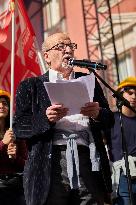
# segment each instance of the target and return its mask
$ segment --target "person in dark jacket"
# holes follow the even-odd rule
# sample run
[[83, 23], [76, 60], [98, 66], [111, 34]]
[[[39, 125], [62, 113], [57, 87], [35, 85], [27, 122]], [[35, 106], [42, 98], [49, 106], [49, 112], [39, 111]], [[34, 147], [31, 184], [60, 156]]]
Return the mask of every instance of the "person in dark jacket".
[[101, 133], [101, 131], [107, 127], [111, 127], [114, 123], [114, 117], [109, 107], [99, 83], [92, 74], [95, 84], [93, 102], [88, 102], [81, 108], [79, 113], [68, 116], [69, 108], [60, 103], [52, 104], [50, 100], [44, 85], [45, 82], [56, 82], [57, 80], [64, 81], [83, 76], [86, 81], [86, 74], [74, 72], [73, 68], [69, 65], [68, 60], [74, 56], [74, 52], [77, 47], [76, 43], [72, 43], [70, 37], [65, 33], [55, 33], [47, 38], [42, 47], [43, 55], [46, 62], [49, 68], [48, 72], [36, 78], [30, 78], [20, 83], [16, 96], [16, 108], [13, 127], [16, 138], [27, 140], [29, 152], [24, 171], [24, 188], [27, 205], [68, 205], [74, 203], [75, 205], [88, 204], [92, 205], [94, 204], [103, 205], [105, 194], [111, 193], [111, 178], [109, 164]]
[[[125, 159], [124, 153], [127, 152], [128, 154], [128, 158], [130, 174], [131, 178], [132, 190], [132, 203], [136, 205], [136, 127], [136, 113], [134, 112], [129, 108], [125, 106], [122, 106], [122, 127], [126, 144], [126, 147], [127, 151], [123, 149], [122, 138], [122, 134], [120, 122], [120, 115], [119, 111], [114, 112], [115, 123], [113, 128], [107, 132], [109, 137], [111, 135], [110, 139], [108, 143], [110, 154], [109, 154], [112, 166], [112, 174], [113, 194], [112, 192], [113, 198], [113, 204], [116, 205], [126, 205], [130, 204], [130, 198], [128, 186], [128, 180], [126, 172], [126, 167], [124, 157]], [[135, 110], [136, 110], [136, 77], [132, 77], [130, 76], [121, 81], [117, 89], [122, 95], [123, 97], [129, 101], [131, 107]]]
[[25, 142], [21, 141], [14, 141], [14, 135], [12, 129], [9, 129], [9, 123], [10, 119], [9, 115], [10, 111], [10, 95], [7, 91], [1, 90], [0, 91], [0, 204], [3, 205], [12, 205], [10, 204], [17, 205], [25, 205], [24, 191], [23, 189], [22, 174], [26, 158], [27, 157], [26, 146]]

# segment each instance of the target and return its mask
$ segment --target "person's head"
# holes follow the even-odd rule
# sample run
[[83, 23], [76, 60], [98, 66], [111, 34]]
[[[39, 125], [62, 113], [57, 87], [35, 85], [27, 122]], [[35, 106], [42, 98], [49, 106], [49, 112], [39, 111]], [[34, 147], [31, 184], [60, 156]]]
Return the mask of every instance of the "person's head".
[[5, 127], [8, 128], [9, 126], [9, 115], [10, 111], [9, 113], [10, 107], [10, 94], [6, 91], [0, 89], [0, 119], [4, 120], [2, 121], [5, 122]]
[[131, 106], [135, 108], [136, 108], [136, 77], [129, 77], [127, 78], [121, 82], [120, 83], [118, 86], [118, 89], [117, 90], [121, 92], [124, 98], [125, 98], [129, 101]]
[[42, 50], [44, 58], [48, 66], [48, 67], [61, 73], [65, 76], [69, 75], [73, 69], [72, 67], [68, 65], [68, 61], [69, 59], [74, 57], [74, 51], [77, 47], [77, 45], [71, 41], [70, 37], [65, 33], [55, 33], [46, 38], [42, 45]]

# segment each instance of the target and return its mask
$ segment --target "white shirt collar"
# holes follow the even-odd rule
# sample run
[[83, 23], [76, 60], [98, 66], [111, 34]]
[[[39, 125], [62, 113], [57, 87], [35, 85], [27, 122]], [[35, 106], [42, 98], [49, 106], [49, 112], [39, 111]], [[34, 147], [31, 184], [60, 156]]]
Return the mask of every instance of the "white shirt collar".
[[[49, 69], [49, 81], [54, 83], [55, 82], [57, 81], [55, 80], [64, 80], [63, 77], [63, 75], [57, 71], [53, 70], [54, 69]], [[70, 77], [69, 75], [69, 80], [74, 79], [74, 75], [75, 77], [74, 72], [75, 71], [71, 72]]]

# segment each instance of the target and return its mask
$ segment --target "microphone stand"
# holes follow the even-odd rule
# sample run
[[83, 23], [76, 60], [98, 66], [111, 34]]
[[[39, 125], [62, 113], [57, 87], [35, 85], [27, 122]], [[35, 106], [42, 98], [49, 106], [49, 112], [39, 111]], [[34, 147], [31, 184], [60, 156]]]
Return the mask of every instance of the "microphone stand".
[[131, 177], [129, 167], [128, 157], [128, 153], [126, 141], [124, 133], [123, 123], [122, 114], [122, 107], [123, 105], [127, 107], [133, 111], [135, 114], [136, 112], [136, 110], [132, 107], [130, 105], [129, 101], [124, 98], [118, 91], [116, 91], [112, 88], [97, 74], [93, 68], [89, 67], [88, 68], [88, 69], [90, 73], [93, 72], [96, 77], [108, 88], [112, 91], [113, 95], [112, 96], [117, 99], [117, 105], [120, 117], [121, 134], [122, 142], [122, 148], [125, 162], [126, 172], [127, 179], [128, 183], [128, 191], [129, 195], [130, 205], [134, 205], [133, 202], [132, 188]]
[[124, 132], [123, 124], [122, 113], [122, 108], [123, 104], [122, 101], [118, 100], [117, 101], [117, 106], [119, 114], [120, 122], [121, 131], [122, 147], [123, 154], [125, 162], [126, 172], [127, 180], [128, 184], [128, 188], [130, 203], [130, 205], [133, 205], [133, 201], [132, 188], [131, 178], [129, 166], [128, 157], [128, 152], [126, 140]]

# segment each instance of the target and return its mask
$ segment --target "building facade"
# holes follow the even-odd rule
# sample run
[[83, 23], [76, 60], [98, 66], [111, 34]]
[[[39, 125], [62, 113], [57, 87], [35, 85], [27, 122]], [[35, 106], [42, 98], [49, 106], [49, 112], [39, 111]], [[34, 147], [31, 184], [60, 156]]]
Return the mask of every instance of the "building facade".
[[[78, 48], [75, 54], [75, 59], [89, 59], [92, 61], [100, 62], [106, 64], [108, 68], [104, 71], [96, 71], [112, 88], [116, 89], [117, 84], [122, 80], [128, 76], [136, 76], [136, 0], [39, 0], [40, 6], [42, 8], [40, 11], [40, 16], [42, 24], [41, 34], [42, 38], [46, 38], [49, 35], [55, 32], [63, 31], [68, 33], [72, 40], [72, 41], [77, 43]], [[116, 103], [112, 96], [112, 92], [107, 89], [102, 85], [105, 93], [109, 101], [111, 106]], [[82, 68], [75, 68], [75, 70], [79, 70], [83, 72], [90, 72], [86, 69]], [[34, 24], [35, 32], [39, 25]], [[29, 5], [29, 10], [32, 10], [32, 4], [30, 9]], [[34, 0], [30, 2], [35, 4]]]

